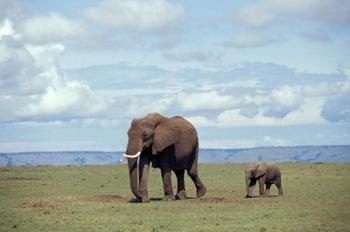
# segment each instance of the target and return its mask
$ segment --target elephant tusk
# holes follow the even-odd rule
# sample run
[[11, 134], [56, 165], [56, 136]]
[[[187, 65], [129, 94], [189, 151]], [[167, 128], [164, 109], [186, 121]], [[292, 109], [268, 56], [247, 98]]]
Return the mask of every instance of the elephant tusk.
[[123, 154], [120, 160], [121, 162], [125, 160], [127, 158], [137, 158], [139, 155], [140, 157], [141, 151], [140, 151], [138, 152], [134, 155], [128, 155], [125, 153]]

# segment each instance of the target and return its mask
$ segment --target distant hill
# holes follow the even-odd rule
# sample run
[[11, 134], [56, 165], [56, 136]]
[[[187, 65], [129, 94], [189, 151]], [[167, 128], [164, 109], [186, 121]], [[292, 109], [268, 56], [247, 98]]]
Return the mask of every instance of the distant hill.
[[[251, 162], [259, 160], [268, 160], [278, 162], [290, 161], [299, 162], [350, 162], [350, 145], [338, 145], [336, 146], [307, 146], [285, 147], [264, 147], [244, 149], [200, 149], [199, 160], [200, 163], [242, 163]], [[0, 153], [0, 166], [4, 166], [8, 167], [15, 166], [28, 166], [51, 165], [55, 166], [68, 165], [97, 165], [116, 164], [120, 163], [119, 159], [122, 152], [81, 151], [71, 151], [67, 152], [32, 152], [10, 153]]]
[[115, 164], [119, 163], [120, 156], [121, 152], [112, 152], [90, 151], [69, 151], [67, 152], [31, 152], [9, 153], [0, 153], [0, 166], [8, 166], [6, 167], [15, 166], [29, 166], [50, 165], [54, 166], [71, 165], [98, 165]]
[[268, 160], [276, 162], [292, 161], [297, 162], [350, 162], [350, 145], [341, 145], [337, 146], [307, 146], [285, 147], [264, 147], [245, 149], [202, 149], [200, 152], [200, 162], [205, 163], [242, 163], [253, 162], [259, 160]]

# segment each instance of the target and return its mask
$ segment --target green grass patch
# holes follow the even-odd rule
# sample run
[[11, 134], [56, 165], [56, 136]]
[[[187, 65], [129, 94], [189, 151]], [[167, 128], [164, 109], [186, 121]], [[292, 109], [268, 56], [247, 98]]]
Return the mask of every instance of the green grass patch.
[[[272, 186], [270, 198], [259, 198], [245, 199], [245, 187], [243, 165], [235, 164], [213, 165], [200, 165], [199, 169], [200, 176], [208, 190], [207, 195], [202, 199], [196, 199], [194, 186], [190, 179], [186, 177], [187, 194], [190, 199], [183, 201], [174, 201], [166, 202], [161, 200], [163, 195], [159, 169], [152, 169], [150, 174], [149, 189], [150, 203], [145, 204], [129, 203], [132, 196], [129, 187], [127, 165], [109, 166], [22, 167], [10, 168], [0, 168], [0, 231], [350, 231], [350, 164], [311, 164], [285, 163], [280, 165], [282, 172], [282, 180], [285, 197], [277, 197], [277, 188]], [[173, 174], [174, 191], [176, 188], [176, 180]], [[254, 190], [255, 197], [258, 193], [257, 185]]]

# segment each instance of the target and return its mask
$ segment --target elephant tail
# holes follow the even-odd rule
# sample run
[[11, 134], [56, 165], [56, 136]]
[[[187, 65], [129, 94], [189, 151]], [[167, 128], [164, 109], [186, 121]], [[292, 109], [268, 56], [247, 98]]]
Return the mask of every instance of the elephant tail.
[[194, 153], [197, 160], [198, 160], [199, 148], [199, 140], [197, 136], [196, 140], [195, 151]]
[[190, 172], [192, 172], [196, 170], [197, 170], [198, 159], [199, 151], [199, 145], [198, 136], [196, 139], [196, 143], [193, 149], [193, 150], [190, 160]]

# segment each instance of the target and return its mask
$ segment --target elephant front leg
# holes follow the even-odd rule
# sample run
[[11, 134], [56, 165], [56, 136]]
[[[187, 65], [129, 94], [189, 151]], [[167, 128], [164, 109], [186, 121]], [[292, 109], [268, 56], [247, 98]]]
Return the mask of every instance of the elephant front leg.
[[144, 157], [140, 157], [139, 166], [139, 190], [142, 196], [141, 201], [145, 203], [145, 202], [149, 202], [148, 191], [148, 186], [149, 168], [149, 164], [150, 164], [149, 160], [147, 156], [142, 156]]
[[171, 170], [169, 169], [161, 169], [162, 180], [163, 182], [164, 195], [163, 199], [167, 201], [170, 200], [175, 200], [175, 199], [172, 186], [171, 177]]
[[175, 170], [175, 172], [177, 179], [177, 190], [176, 199], [182, 200], [187, 198], [185, 187], [184, 174], [184, 170]]
[[199, 198], [203, 197], [206, 193], [207, 189], [206, 188], [201, 181], [199, 177], [197, 169], [197, 165], [196, 164], [194, 169], [193, 167], [189, 170], [187, 170], [188, 175], [189, 175], [196, 187], [197, 193], [197, 198]]
[[253, 188], [255, 185], [257, 180], [255, 179], [251, 179], [248, 183], [247, 189], [247, 193], [246, 198], [251, 198], [253, 194]]
[[259, 193], [261, 197], [263, 197], [265, 192], [265, 178], [263, 177], [261, 178], [259, 178]]

